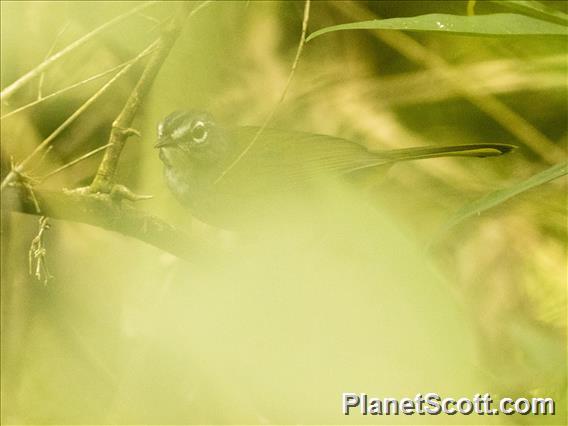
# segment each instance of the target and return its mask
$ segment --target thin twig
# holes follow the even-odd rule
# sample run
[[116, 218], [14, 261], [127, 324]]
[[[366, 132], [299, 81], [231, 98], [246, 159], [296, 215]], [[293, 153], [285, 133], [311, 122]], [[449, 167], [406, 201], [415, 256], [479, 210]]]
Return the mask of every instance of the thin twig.
[[14, 82], [5, 88], [0, 93], [0, 100], [5, 100], [21, 87], [34, 78], [38, 76], [50, 66], [72, 51], [81, 46], [97, 35], [110, 27], [158, 2], [156, 1], [151, 1], [142, 4], [123, 14], [118, 16], [96, 28], [58, 52], [48, 58]]
[[139, 108], [150, 89], [156, 76], [178, 37], [185, 21], [203, 7], [211, 1], [205, 1], [192, 10], [189, 10], [190, 2], [182, 3], [181, 9], [164, 29], [157, 43], [157, 51], [149, 60], [142, 74], [121, 111], [113, 123], [109, 139], [109, 145], [100, 164], [94, 179], [90, 186], [92, 192], [107, 192], [111, 191], [120, 155], [127, 139], [133, 133], [130, 127]]
[[[65, 32], [69, 25], [68, 21], [58, 32], [53, 42], [44, 59], [44, 61], [48, 59], [53, 53], [55, 49], [57, 42], [64, 32]], [[45, 69], [40, 74], [38, 83], [38, 87], [37, 100], [41, 100], [43, 96], [43, 89], [45, 77]]]
[[96, 154], [102, 151], [112, 144], [109, 143], [93, 150], [75, 159], [48, 173], [41, 178], [39, 178], [39, 181], [42, 182], [54, 175], [80, 162], [91, 157]]
[[310, 0], [306, 0], [304, 10], [301, 35], [295, 57], [287, 80], [284, 88], [278, 102], [267, 117], [250, 142], [228, 167], [223, 170], [219, 177], [215, 180], [215, 184], [221, 181], [230, 170], [235, 167], [238, 162], [243, 158], [256, 142], [262, 133], [266, 128], [276, 113], [278, 109], [283, 103], [288, 91], [302, 52], [304, 47], [309, 19], [310, 7]]
[[[135, 61], [123, 68], [117, 73], [83, 104], [67, 119], [34, 149], [31, 154], [23, 160], [11, 171], [7, 175], [2, 182], [0, 189], [4, 189], [14, 178], [18, 173], [22, 173], [24, 168], [39, 152], [47, 147], [60, 134], [71, 124], [93, 103], [110, 88], [113, 83], [129, 71], [131, 68], [137, 61]], [[135, 58], [139, 60], [144, 57], [157, 46], [157, 41], [155, 41], [140, 54]]]
[[[136, 57], [131, 59], [100, 73], [61, 89], [32, 102], [22, 106], [0, 117], [0, 121], [13, 115], [28, 109], [38, 104], [46, 101], [52, 98], [62, 94], [73, 89], [103, 77], [116, 71], [134, 62], [136, 62], [141, 58]], [[147, 54], [153, 53], [152, 51], [148, 51]]]
[[151, 16], [145, 14], [141, 12], [140, 11], [137, 15], [157, 25], [158, 26], [162, 24], [160, 20]]
[[[54, 146], [49, 146], [44, 152], [37, 162], [36, 168], [38, 167], [44, 162], [48, 155], [51, 151], [53, 147]], [[33, 175], [33, 170], [29, 173], [32, 173]]]
[[35, 209], [35, 213], [39, 214], [41, 211], [39, 204], [35, 195], [34, 189], [32, 185], [29, 183], [28, 179], [24, 178], [22, 182], [22, 186], [27, 190], [31, 200]]

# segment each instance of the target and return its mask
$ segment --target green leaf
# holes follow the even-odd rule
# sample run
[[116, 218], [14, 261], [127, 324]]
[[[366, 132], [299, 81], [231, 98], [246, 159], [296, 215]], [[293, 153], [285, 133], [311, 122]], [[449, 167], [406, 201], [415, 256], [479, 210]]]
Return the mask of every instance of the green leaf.
[[433, 14], [411, 17], [364, 21], [326, 27], [309, 34], [308, 41], [327, 33], [344, 30], [368, 29], [397, 30], [428, 32], [436, 32], [455, 35], [486, 36], [512, 36], [545, 35], [568, 36], [568, 30], [565, 26], [518, 14], [503, 13], [486, 15], [466, 16], [443, 14]]
[[465, 205], [454, 214], [447, 223], [444, 228], [445, 231], [466, 219], [503, 203], [513, 197], [528, 190], [568, 174], [568, 161], [565, 161], [549, 168], [511, 187], [489, 193], [481, 198]]
[[510, 0], [506, 1], [498, 0], [491, 0], [494, 2], [505, 7], [516, 10], [526, 15], [529, 15], [542, 20], [559, 23], [564, 25], [568, 25], [568, 15], [561, 11], [550, 7], [547, 5], [541, 2], [533, 0]]

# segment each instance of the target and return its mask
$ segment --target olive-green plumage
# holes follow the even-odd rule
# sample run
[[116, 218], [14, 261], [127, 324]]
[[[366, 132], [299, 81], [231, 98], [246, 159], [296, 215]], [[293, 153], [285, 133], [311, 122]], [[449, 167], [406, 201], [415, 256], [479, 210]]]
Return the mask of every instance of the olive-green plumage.
[[259, 128], [252, 127], [221, 128], [208, 113], [182, 112], [171, 113], [158, 127], [160, 156], [164, 163], [166, 180], [173, 193], [185, 205], [191, 208], [194, 215], [203, 221], [230, 228], [268, 212], [280, 203], [288, 202], [290, 197], [310, 199], [318, 181], [324, 178], [347, 176], [359, 171], [372, 169], [401, 161], [449, 156], [472, 157], [486, 157], [497, 156], [511, 151], [514, 147], [506, 144], [478, 144], [432, 147], [425, 147], [371, 152], [361, 145], [351, 141], [330, 136], [265, 128], [256, 138]]

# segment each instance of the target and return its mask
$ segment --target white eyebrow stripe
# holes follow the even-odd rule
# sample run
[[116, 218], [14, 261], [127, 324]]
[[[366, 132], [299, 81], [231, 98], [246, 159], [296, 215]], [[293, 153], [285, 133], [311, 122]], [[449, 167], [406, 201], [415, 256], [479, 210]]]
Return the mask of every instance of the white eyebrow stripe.
[[192, 127], [192, 123], [189, 123], [185, 125], [177, 128], [172, 132], [171, 136], [173, 139], [177, 139], [184, 136]]
[[157, 133], [158, 131], [158, 136], [161, 137], [163, 136], [164, 131], [164, 127], [163, 123], [160, 123], [158, 126]]

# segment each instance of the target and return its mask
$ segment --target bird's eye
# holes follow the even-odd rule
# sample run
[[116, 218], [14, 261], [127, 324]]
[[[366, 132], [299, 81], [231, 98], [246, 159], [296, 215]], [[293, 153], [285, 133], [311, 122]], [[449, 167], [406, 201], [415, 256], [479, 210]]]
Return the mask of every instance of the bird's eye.
[[207, 139], [208, 133], [206, 128], [205, 127], [204, 123], [200, 122], [197, 122], [191, 131], [191, 135], [194, 142], [198, 143], [202, 143]]

